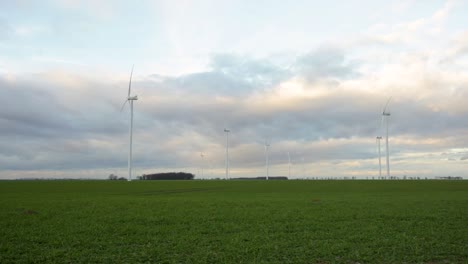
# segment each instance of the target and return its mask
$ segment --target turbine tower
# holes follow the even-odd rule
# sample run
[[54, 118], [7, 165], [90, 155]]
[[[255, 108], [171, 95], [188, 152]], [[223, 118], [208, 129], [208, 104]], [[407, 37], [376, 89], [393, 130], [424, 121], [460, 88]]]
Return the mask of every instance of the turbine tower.
[[265, 148], [266, 162], [266, 180], [270, 179], [269, 178], [269, 149], [270, 145], [265, 139], [265, 146], [264, 144]]
[[133, 126], [133, 101], [138, 100], [138, 99], [137, 95], [131, 96], [131, 90], [132, 78], [134, 66], [132, 66], [132, 68], [129, 83], [128, 94], [126, 99], [123, 105], [122, 104], [121, 112], [128, 101], [130, 105], [130, 116], [129, 137], [129, 145], [128, 164], [128, 181], [132, 181], [132, 146]]
[[289, 151], [287, 152], [288, 160], [288, 179], [290, 179], [291, 173], [291, 160]]
[[378, 148], [379, 162], [379, 178], [380, 180], [382, 176], [381, 159], [381, 144], [380, 142], [382, 138], [383, 137], [380, 136], [376, 137], [376, 140], [378, 144]]
[[390, 116], [390, 112], [387, 112], [387, 107], [390, 101], [391, 97], [387, 100], [387, 102], [382, 112], [382, 122], [385, 118], [386, 132], [386, 156], [387, 174], [387, 178], [390, 179], [390, 171], [389, 156], [389, 152], [388, 133], [388, 121]]
[[225, 159], [226, 167], [226, 180], [230, 179], [229, 178], [229, 134], [230, 130], [225, 128], [224, 131], [226, 134], [226, 155]]

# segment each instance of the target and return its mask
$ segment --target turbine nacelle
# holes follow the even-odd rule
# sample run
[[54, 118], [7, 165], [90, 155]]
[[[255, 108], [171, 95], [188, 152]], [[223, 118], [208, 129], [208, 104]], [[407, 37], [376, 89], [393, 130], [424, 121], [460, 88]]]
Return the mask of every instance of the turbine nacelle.
[[384, 116], [390, 116], [390, 112], [388, 112], [386, 111], [389, 103], [392, 97], [390, 97], [387, 101], [383, 109], [382, 114]]
[[138, 96], [136, 95], [134, 96], [130, 96], [126, 99], [129, 100], [138, 100]]

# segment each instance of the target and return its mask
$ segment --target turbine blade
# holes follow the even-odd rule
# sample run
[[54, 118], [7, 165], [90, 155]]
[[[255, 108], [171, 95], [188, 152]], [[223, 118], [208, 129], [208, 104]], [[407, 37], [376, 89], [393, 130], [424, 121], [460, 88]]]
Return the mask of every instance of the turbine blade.
[[131, 89], [132, 78], [134, 66], [133, 64], [132, 67], [129, 83], [128, 96], [129, 97], [130, 97]]
[[120, 112], [122, 112], [125, 106], [128, 101], [129, 100], [125, 100], [120, 110]]
[[383, 109], [382, 114], [385, 113], [387, 107], [392, 97], [390, 96], [387, 101]]

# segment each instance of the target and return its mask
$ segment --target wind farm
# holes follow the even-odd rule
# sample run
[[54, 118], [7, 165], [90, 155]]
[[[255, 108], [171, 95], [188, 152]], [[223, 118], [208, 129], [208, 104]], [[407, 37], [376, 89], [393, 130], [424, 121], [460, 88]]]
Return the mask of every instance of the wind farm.
[[389, 263], [468, 263], [468, 57], [468, 2], [449, 0], [419, 1], [273, 1], [96, 1], [57, 0], [51, 1], [0, 1], [0, 131], [0, 263]]

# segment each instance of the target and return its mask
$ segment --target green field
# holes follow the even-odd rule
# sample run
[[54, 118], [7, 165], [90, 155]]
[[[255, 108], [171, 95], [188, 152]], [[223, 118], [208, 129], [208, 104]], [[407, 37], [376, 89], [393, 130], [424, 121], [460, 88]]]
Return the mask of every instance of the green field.
[[150, 182], [90, 181], [0, 181], [0, 263], [358, 263], [468, 263], [468, 181], [422, 181], [154, 181]]

